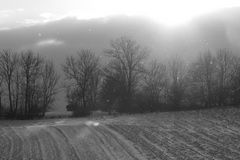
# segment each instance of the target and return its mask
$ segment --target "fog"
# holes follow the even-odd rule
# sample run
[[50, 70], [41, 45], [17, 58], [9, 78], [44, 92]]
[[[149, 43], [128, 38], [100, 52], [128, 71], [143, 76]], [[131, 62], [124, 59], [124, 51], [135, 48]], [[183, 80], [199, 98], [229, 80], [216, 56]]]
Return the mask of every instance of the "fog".
[[[214, 51], [220, 48], [230, 48], [234, 54], [239, 54], [240, 48], [240, 21], [237, 20], [240, 18], [240, 8], [236, 7], [237, 8], [224, 9], [197, 17], [184, 25], [173, 27], [167, 27], [145, 17], [137, 16], [128, 16], [122, 15], [114, 16], [110, 16], [102, 18], [95, 18], [87, 20], [81, 20], [72, 17], [68, 17], [63, 19], [25, 27], [19, 27], [0, 31], [0, 49], [10, 48], [17, 51], [31, 49], [36, 52], [53, 60], [55, 63], [59, 72], [61, 73], [61, 65], [67, 55], [74, 54], [79, 50], [83, 48], [88, 48], [100, 55], [104, 55], [103, 50], [109, 47], [109, 44], [111, 40], [121, 36], [126, 36], [136, 41], [141, 45], [150, 49], [150, 56], [155, 57], [156, 56], [162, 59], [166, 59], [174, 55], [180, 55], [186, 60], [193, 59], [197, 53], [201, 52], [207, 49]], [[55, 109], [60, 110], [65, 110], [66, 103], [63, 92], [59, 93], [55, 103]]]

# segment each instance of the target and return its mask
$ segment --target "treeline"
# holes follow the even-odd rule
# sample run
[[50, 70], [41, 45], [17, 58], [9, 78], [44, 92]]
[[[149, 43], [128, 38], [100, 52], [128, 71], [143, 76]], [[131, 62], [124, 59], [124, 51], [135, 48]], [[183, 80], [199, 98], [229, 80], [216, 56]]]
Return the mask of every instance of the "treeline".
[[76, 56], [68, 56], [63, 67], [66, 79], [66, 87], [68, 104], [67, 109], [73, 111], [74, 115], [79, 116], [88, 114], [93, 110], [104, 110], [110, 113], [115, 112], [129, 113], [144, 112], [149, 112], [165, 110], [180, 110], [184, 108], [195, 108], [219, 106], [236, 105], [240, 104], [240, 58], [227, 49], [219, 49], [216, 53], [212, 53], [208, 50], [199, 53], [198, 57], [193, 62], [186, 62], [181, 58], [177, 56], [173, 57], [167, 62], [163, 62], [156, 60], [149, 60], [148, 56], [149, 54], [147, 49], [142, 47], [134, 41], [125, 37], [122, 37], [115, 40], [111, 41], [110, 48], [104, 51], [105, 55], [103, 58], [94, 54], [91, 50], [85, 49], [78, 52]]
[[[101, 110], [106, 111], [110, 114], [114, 112], [126, 113], [149, 112], [169, 110], [177, 110], [218, 106], [236, 105], [240, 105], [240, 57], [233, 54], [227, 49], [219, 49], [216, 53], [212, 53], [208, 50], [204, 51], [198, 55], [196, 59], [190, 62], [178, 56], [173, 57], [167, 61], [153, 60], [149, 59], [149, 50], [140, 46], [137, 42], [125, 37], [122, 37], [115, 40], [111, 41], [109, 49], [104, 50], [104, 55], [97, 55], [89, 49], [80, 50], [76, 55], [67, 56], [62, 68], [65, 78], [66, 97], [68, 102], [67, 109], [73, 112], [73, 116], [82, 116], [90, 114], [94, 110]], [[57, 92], [56, 86], [60, 77], [56, 71], [53, 62], [48, 60], [36, 53], [30, 50], [17, 53], [10, 50], [2, 50], [0, 53], [0, 114], [4, 114], [10, 118], [19, 118], [28, 119], [38, 117], [43, 117], [54, 101], [54, 98]]]
[[56, 93], [56, 85], [58, 81], [59, 77], [55, 70], [53, 62], [45, 59], [39, 55], [30, 50], [18, 53], [11, 50], [2, 50], [0, 53], [0, 114], [8, 117], [9, 118], [30, 119], [36, 117], [43, 117], [48, 109], [51, 105], [54, 100], [54, 96]]

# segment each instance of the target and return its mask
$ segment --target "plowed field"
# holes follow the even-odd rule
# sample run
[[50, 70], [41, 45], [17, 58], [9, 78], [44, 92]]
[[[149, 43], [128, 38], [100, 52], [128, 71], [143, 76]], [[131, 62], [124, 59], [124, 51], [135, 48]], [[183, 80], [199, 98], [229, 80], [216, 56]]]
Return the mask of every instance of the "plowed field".
[[231, 159], [240, 160], [240, 109], [232, 108], [230, 109], [215, 109], [199, 111], [171, 112], [131, 115], [126, 115], [115, 117], [93, 118], [54, 119], [48, 120], [20, 121], [0, 121], [0, 160], [94, 160], [120, 159], [125, 160], [147, 159], [151, 160], [156, 159], [174, 159], [178, 160], [197, 159], [221, 159], [226, 160]]

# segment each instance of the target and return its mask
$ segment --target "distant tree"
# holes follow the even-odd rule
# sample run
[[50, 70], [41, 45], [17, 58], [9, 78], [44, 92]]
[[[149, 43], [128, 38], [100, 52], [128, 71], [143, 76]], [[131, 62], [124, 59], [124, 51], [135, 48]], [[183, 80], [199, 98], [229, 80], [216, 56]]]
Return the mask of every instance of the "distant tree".
[[230, 93], [229, 94], [230, 85], [231, 75], [230, 75], [232, 71], [233, 59], [234, 58], [230, 50], [226, 49], [219, 49], [216, 56], [217, 77], [218, 83], [217, 95], [218, 99], [218, 105], [221, 105], [219, 106], [225, 105], [226, 101], [226, 99]]
[[22, 69], [23, 85], [24, 89], [23, 89], [25, 94], [24, 99], [24, 105], [25, 115], [28, 116], [32, 116], [32, 114], [36, 114], [33, 112], [39, 112], [35, 110], [38, 110], [37, 105], [39, 98], [40, 95], [36, 95], [39, 94], [39, 84], [37, 84], [38, 79], [41, 77], [41, 70], [44, 62], [43, 58], [38, 55], [40, 54], [34, 54], [34, 52], [30, 50], [24, 52], [23, 52], [22, 52], [21, 56], [20, 63]]
[[54, 65], [52, 61], [46, 61], [43, 67], [42, 74], [42, 84], [41, 88], [42, 92], [42, 116], [44, 116], [46, 111], [53, 102], [54, 101], [54, 97], [56, 94], [57, 93], [56, 86], [58, 82], [60, 77], [59, 76], [56, 71], [54, 67]]
[[230, 94], [232, 99], [231, 100], [232, 104], [235, 105], [239, 105], [240, 103], [240, 97], [239, 99], [240, 95], [240, 57], [238, 56], [234, 56], [232, 63], [232, 67], [230, 75], [230, 86], [231, 90]]
[[17, 53], [10, 50], [2, 50], [0, 53], [0, 71], [3, 77], [3, 78], [7, 85], [8, 95], [10, 110], [11, 117], [12, 116], [14, 116], [14, 112], [13, 97], [13, 93], [12, 89], [13, 79], [14, 75], [18, 68], [17, 68], [19, 63], [19, 59]]
[[202, 100], [201, 100], [205, 106], [209, 107], [215, 105], [216, 100], [215, 99], [215, 90], [216, 86], [214, 81], [216, 78], [216, 60], [215, 58], [209, 50], [207, 51], [206, 51], [198, 57], [197, 61], [194, 63], [194, 67], [192, 71], [193, 82], [199, 86], [200, 92], [198, 93], [202, 94], [199, 96], [202, 97]]
[[2, 99], [4, 91], [4, 83], [3, 85], [4, 80], [3, 82], [4, 79], [2, 75], [0, 75], [0, 116], [1, 116], [3, 108], [2, 101]]
[[147, 102], [148, 106], [147, 106], [150, 111], [153, 111], [159, 109], [160, 106], [159, 105], [165, 101], [164, 93], [166, 89], [167, 85], [167, 74], [166, 67], [165, 65], [160, 63], [155, 60], [155, 61], [150, 62], [150, 67], [148, 68], [144, 77], [143, 92], [146, 98], [147, 98]]
[[[124, 88], [125, 84], [122, 83], [124, 83], [123, 74], [122, 72], [113, 72], [112, 68], [113, 66], [113, 64], [109, 63], [103, 70], [103, 75], [104, 77], [101, 85], [100, 98], [103, 106], [105, 107], [101, 108], [106, 111], [110, 114], [115, 111], [119, 110], [119, 100], [121, 97], [121, 95], [125, 94], [125, 90]], [[118, 71], [121, 71], [119, 68]]]
[[74, 113], [77, 115], [83, 115], [88, 114], [91, 109], [92, 105], [94, 104], [93, 99], [93, 94], [95, 97], [98, 87], [97, 88], [100, 70], [100, 64], [99, 59], [91, 50], [87, 49], [84, 49], [79, 52], [77, 57], [71, 56], [67, 57], [66, 60], [65, 64], [63, 66], [63, 70], [67, 79], [72, 82], [75, 87], [71, 87], [69, 88], [68, 97], [70, 97], [70, 103], [73, 103], [80, 107], [73, 107], [75, 108]]
[[20, 112], [22, 113], [22, 107], [20, 106], [20, 102], [24, 100], [24, 98], [20, 95], [22, 95], [21, 90], [22, 92], [21, 87], [23, 84], [23, 76], [22, 78], [20, 71], [21, 71], [20, 69], [20, 65], [14, 74], [13, 77], [12, 88], [13, 104], [15, 106], [14, 109], [14, 113], [16, 117], [18, 115], [19, 105], [21, 108]]
[[168, 92], [170, 104], [171, 104], [175, 107], [174, 108], [179, 106], [181, 103], [184, 97], [185, 91], [185, 86], [186, 70], [186, 66], [184, 62], [180, 57], [176, 56], [177, 57], [173, 57], [169, 62], [168, 68], [169, 78], [169, 92]]
[[126, 37], [122, 37], [115, 40], [111, 41], [111, 48], [106, 50], [105, 51], [106, 55], [110, 58], [110, 62], [108, 67], [108, 75], [120, 76], [118, 80], [121, 85], [122, 90], [121, 91], [122, 93], [119, 98], [122, 104], [121, 103], [120, 111], [125, 112], [127, 112], [131, 110], [133, 99], [135, 92], [140, 80], [140, 76], [141, 76], [144, 70], [144, 61], [146, 57], [146, 49], [141, 48], [136, 42]]

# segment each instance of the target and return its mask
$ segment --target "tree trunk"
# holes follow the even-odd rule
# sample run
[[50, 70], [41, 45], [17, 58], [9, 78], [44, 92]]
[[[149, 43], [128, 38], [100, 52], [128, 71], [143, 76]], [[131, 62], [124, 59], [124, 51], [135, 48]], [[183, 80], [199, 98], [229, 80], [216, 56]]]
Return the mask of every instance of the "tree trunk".
[[9, 99], [10, 109], [11, 115], [13, 112], [12, 99], [11, 95], [12, 97], [11, 88], [11, 83], [9, 79], [8, 83], [8, 87], [9, 95], [8, 94]]
[[2, 115], [2, 93], [0, 93], [0, 115]]

